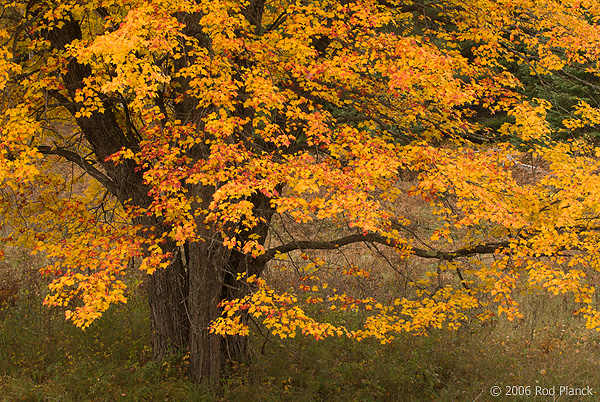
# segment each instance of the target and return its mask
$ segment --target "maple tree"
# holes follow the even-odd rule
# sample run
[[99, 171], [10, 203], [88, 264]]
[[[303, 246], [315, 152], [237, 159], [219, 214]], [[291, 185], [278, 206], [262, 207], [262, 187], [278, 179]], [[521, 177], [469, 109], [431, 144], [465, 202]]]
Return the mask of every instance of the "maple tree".
[[[572, 295], [590, 328], [600, 328], [600, 315], [593, 304], [594, 286], [587, 276], [599, 268], [600, 152], [588, 141], [557, 142], [545, 115], [553, 105], [547, 99], [529, 99], [509, 65], [523, 65], [538, 79], [578, 68], [593, 82], [599, 74], [600, 8], [596, 1], [574, 0], [448, 1], [344, 0], [286, 1], [53, 0], [3, 1], [0, 28], [1, 145], [0, 150], [0, 217], [13, 229], [4, 242], [28, 247], [45, 254], [50, 262], [43, 272], [54, 277], [45, 304], [66, 306], [66, 317], [84, 329], [114, 303], [126, 302], [124, 275], [133, 268], [143, 270], [149, 300], [155, 358], [188, 347], [191, 377], [198, 382], [218, 377], [225, 357], [244, 356], [250, 316], [283, 338], [300, 332], [319, 338], [328, 336], [375, 337], [387, 343], [399, 332], [422, 333], [433, 327], [458, 327], [473, 310], [482, 321], [496, 314], [519, 318], [518, 289]], [[359, 242], [385, 245], [404, 260], [412, 255], [439, 260], [437, 271], [410, 280], [415, 289], [409, 297], [384, 300], [351, 297], [312, 277], [295, 292], [276, 292], [260, 277], [270, 262], [290, 258], [295, 250], [334, 250]], [[397, 200], [406, 195], [429, 202], [440, 223], [425, 242], [415, 236], [409, 219], [398, 211]], [[300, 299], [336, 310], [366, 312], [364, 326], [355, 329], [313, 319], [299, 303]], [[326, 239], [269, 236], [283, 218], [308, 226], [324, 220], [339, 229]], [[564, 133], [600, 124], [600, 110], [582, 99], [563, 122]], [[535, 180], [523, 180], [514, 172], [528, 156], [544, 166]], [[400, 176], [408, 171], [419, 175], [411, 190], [400, 187]], [[507, 122], [496, 128], [481, 124], [482, 116], [506, 116]], [[362, 267], [347, 267], [345, 275], [368, 275]], [[478, 254], [493, 254], [493, 261], [474, 259]]]

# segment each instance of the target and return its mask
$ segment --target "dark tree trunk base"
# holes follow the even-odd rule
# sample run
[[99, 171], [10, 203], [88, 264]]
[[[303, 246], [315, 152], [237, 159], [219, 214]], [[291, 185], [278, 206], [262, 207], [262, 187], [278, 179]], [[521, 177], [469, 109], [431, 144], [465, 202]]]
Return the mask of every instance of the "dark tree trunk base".
[[189, 343], [189, 322], [186, 299], [187, 295], [187, 281], [185, 268], [180, 255], [170, 266], [164, 269], [159, 269], [151, 275], [147, 275], [145, 284], [147, 289], [151, 316], [152, 342], [153, 354], [155, 359], [161, 359], [169, 355], [185, 349]]

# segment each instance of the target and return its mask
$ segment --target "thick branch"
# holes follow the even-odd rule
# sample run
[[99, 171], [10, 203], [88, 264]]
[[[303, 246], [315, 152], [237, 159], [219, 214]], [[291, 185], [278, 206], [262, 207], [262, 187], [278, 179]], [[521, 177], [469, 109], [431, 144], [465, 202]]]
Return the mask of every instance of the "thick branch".
[[447, 252], [435, 250], [426, 250], [412, 247], [412, 251], [414, 255], [425, 258], [433, 258], [442, 260], [451, 261], [457, 258], [470, 256], [477, 254], [491, 254], [502, 248], [505, 248], [509, 246], [509, 241], [502, 241], [500, 242], [493, 242], [480, 244], [473, 246], [469, 246], [455, 250], [456, 251]]
[[[284, 254], [295, 250], [318, 249], [337, 249], [346, 245], [359, 242], [365, 242], [378, 243], [391, 246], [389, 239], [377, 234], [372, 233], [365, 235], [357, 234], [348, 236], [331, 241], [300, 241], [287, 243], [267, 250], [265, 254], [260, 257], [268, 261], [274, 258], [277, 253]], [[427, 250], [414, 247], [411, 250], [413, 254], [420, 257], [451, 261], [457, 258], [469, 256], [477, 254], [491, 254], [502, 248], [508, 247], [509, 241], [502, 241], [479, 244], [474, 246], [469, 246], [448, 252], [433, 250]]]
[[49, 155], [51, 154], [60, 156], [70, 161], [75, 163], [97, 180], [110, 192], [115, 195], [117, 194], [117, 189], [113, 181], [106, 175], [92, 165], [92, 164], [76, 153], [63, 148], [46, 146], [38, 146], [37, 150], [43, 154]]

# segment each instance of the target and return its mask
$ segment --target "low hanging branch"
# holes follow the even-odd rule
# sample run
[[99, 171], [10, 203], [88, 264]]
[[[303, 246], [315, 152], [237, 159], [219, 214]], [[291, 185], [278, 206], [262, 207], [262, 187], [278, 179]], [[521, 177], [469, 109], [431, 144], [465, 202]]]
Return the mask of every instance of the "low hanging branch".
[[[282, 254], [297, 250], [317, 249], [324, 250], [336, 249], [354, 243], [363, 242], [378, 243], [391, 246], [389, 238], [376, 234], [371, 233], [366, 235], [357, 234], [344, 237], [330, 241], [300, 241], [292, 242], [275, 247], [268, 250], [260, 258], [266, 261], [270, 261], [278, 254]], [[502, 248], [508, 247], [509, 241], [483, 243], [477, 245], [464, 247], [453, 251], [447, 252], [436, 250], [427, 250], [415, 247], [411, 249], [412, 253], [419, 257], [450, 261], [460, 257], [464, 257], [479, 254], [488, 254], [493, 253]]]
[[93, 165], [78, 154], [60, 147], [38, 146], [37, 149], [40, 153], [47, 155], [55, 155], [60, 156], [76, 164], [97, 180], [110, 192], [116, 195], [117, 189], [113, 181], [105, 174], [93, 166]]

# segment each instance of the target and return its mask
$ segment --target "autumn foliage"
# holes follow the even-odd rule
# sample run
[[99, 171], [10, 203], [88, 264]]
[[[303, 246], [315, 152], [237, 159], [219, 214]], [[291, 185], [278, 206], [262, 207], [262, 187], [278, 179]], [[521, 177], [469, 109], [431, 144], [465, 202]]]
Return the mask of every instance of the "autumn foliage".
[[[374, 337], [385, 343], [403, 331], [421, 334], [438, 327], [456, 328], [471, 319], [486, 320], [493, 316], [521, 317], [517, 295], [523, 291], [572, 295], [589, 328], [600, 329], [593, 278], [600, 267], [600, 151], [590, 135], [600, 122], [600, 110], [581, 99], [557, 127], [547, 122], [553, 99], [531, 98], [521, 82], [526, 77], [543, 82], [549, 77], [575, 77], [578, 85], [595, 85], [600, 74], [600, 7], [596, 1], [569, 0], [451, 1], [438, 2], [371, 0], [263, 1], [111, 0], [95, 1], [3, 1], [0, 29], [1, 144], [0, 149], [0, 216], [12, 233], [3, 242], [28, 247], [49, 257], [44, 272], [53, 278], [46, 304], [66, 306], [66, 317], [85, 329], [114, 303], [125, 303], [125, 275], [134, 268], [146, 272], [157, 358], [170, 350], [189, 347], [191, 368], [197, 381], [219, 375], [222, 346], [244, 352], [237, 335], [247, 335], [249, 316], [282, 338], [304, 334], [319, 339], [329, 336]], [[335, 289], [318, 277], [320, 262], [303, 254], [310, 250], [334, 250], [361, 242], [383, 246], [398, 259], [427, 258], [439, 261], [437, 270], [410, 279], [411, 295], [392, 299], [359, 298]], [[287, 292], [274, 289], [260, 276], [265, 269], [298, 257], [317, 276]], [[439, 224], [420, 233], [397, 205], [411, 199], [429, 202]], [[323, 310], [365, 313], [362, 327], [352, 328], [311, 318], [305, 305], [319, 305]], [[278, 223], [285, 219], [301, 226], [328, 224], [327, 238], [299, 237], [298, 233], [278, 234]], [[365, 275], [365, 267], [347, 266], [344, 275]], [[485, 124], [490, 115], [505, 119], [497, 126]], [[414, 178], [411, 189], [400, 185], [406, 175]]]

